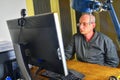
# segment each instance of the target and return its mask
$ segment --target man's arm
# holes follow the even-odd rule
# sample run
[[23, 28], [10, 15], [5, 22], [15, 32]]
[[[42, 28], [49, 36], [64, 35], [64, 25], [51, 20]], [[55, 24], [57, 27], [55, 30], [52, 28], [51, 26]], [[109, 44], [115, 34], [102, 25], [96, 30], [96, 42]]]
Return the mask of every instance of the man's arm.
[[75, 44], [74, 40], [75, 42], [74, 38], [76, 37], [73, 36], [70, 42], [66, 48], [65, 49], [65, 53], [66, 59], [68, 59], [72, 58], [75, 52], [75, 46], [74, 42]]
[[109, 39], [107, 40], [106, 41], [106, 45], [105, 52], [106, 50], [105, 57], [105, 61], [104, 65], [113, 67], [117, 67], [119, 64], [119, 58], [117, 53], [116, 48], [113, 42], [111, 42], [113, 41]]

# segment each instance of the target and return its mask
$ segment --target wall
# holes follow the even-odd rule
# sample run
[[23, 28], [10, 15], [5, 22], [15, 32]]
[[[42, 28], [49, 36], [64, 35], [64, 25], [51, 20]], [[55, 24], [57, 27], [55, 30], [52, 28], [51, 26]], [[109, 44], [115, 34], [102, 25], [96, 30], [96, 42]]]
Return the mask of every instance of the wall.
[[[99, 24], [100, 30], [100, 31], [108, 36], [112, 39], [115, 44], [116, 45], [119, 57], [120, 57], [120, 41], [118, 39], [114, 24], [113, 25], [112, 18], [110, 15], [109, 11], [105, 12], [103, 12], [99, 13], [99, 17], [100, 21], [99, 19], [100, 23], [99, 21], [100, 26]], [[120, 7], [119, 6], [120, 0], [113, 0], [113, 3], [112, 4], [114, 9], [119, 22], [120, 24]], [[103, 1], [105, 0], [101, 0]]]
[[21, 17], [20, 13], [21, 9], [26, 8], [26, 0], [1, 0], [0, 3], [0, 41], [3, 40], [5, 40], [10, 41], [11, 39], [10, 38], [9, 31], [7, 27], [6, 20], [8, 20]]
[[[72, 27], [75, 25], [76, 26], [76, 24], [72, 22], [74, 21], [75, 23], [74, 19], [75, 20], [74, 12], [71, 10], [70, 5], [70, 0], [33, 0], [34, 11], [35, 15], [44, 13], [53, 12], [57, 12], [59, 16], [61, 27], [62, 34], [64, 46], [66, 47], [70, 40], [73, 32], [75, 32], [76, 27], [75, 29]], [[67, 16], [66, 14], [67, 12]]]

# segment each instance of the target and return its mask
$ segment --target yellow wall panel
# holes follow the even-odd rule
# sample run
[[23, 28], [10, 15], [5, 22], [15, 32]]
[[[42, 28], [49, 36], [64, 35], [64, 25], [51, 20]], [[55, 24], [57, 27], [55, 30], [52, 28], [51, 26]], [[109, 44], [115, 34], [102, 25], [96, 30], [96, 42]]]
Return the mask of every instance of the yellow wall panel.
[[27, 13], [29, 17], [30, 16], [34, 15], [34, 11], [33, 0], [26, 0], [27, 9]]

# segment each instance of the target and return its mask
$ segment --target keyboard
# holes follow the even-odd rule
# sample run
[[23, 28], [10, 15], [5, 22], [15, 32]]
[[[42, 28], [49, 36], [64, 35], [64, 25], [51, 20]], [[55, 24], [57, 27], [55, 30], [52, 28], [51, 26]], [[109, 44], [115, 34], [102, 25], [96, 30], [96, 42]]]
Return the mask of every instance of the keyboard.
[[69, 75], [65, 76], [62, 77], [62, 80], [82, 80], [85, 76], [86, 75], [82, 74], [81, 73], [71, 69], [67, 70], [69, 71]]
[[72, 69], [69, 69], [69, 73], [74, 75], [75, 76], [79, 78], [84, 78], [85, 76], [85, 75]]
[[46, 71], [41, 73], [41, 75], [52, 79], [55, 80], [59, 80], [61, 77], [61, 75], [57, 73], [47, 70]]
[[61, 80], [82, 80], [82, 79], [77, 77], [73, 74], [69, 74], [69, 75], [61, 77]]
[[66, 76], [61, 75], [57, 73], [55, 73], [51, 71], [48, 70], [42, 73], [42, 74], [40, 75], [45, 76], [50, 78], [50, 80], [82, 80], [85, 76], [85, 75], [78, 72], [74, 70], [70, 69], [68, 70], [69, 72], [70, 73]]

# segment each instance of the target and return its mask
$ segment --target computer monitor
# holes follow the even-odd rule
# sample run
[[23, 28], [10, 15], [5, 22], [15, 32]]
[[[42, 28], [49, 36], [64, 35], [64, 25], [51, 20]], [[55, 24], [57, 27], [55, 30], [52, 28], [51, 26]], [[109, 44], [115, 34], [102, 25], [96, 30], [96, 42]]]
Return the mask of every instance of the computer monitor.
[[33, 16], [25, 17], [24, 20], [24, 25], [19, 27], [18, 22], [19, 19], [17, 19], [7, 20], [7, 22], [9, 30], [14, 47], [15, 52], [18, 63], [23, 74], [25, 78], [25, 80], [31, 80], [28, 70], [26, 67], [29, 64], [35, 65], [36, 66], [41, 67], [47, 70], [48, 70], [61, 74], [66, 75], [64, 76], [68, 75], [68, 72], [65, 57], [64, 53], [64, 49], [62, 37], [59, 20], [58, 18], [58, 14], [56, 13], [44, 13], [46, 14], [41, 14]]

